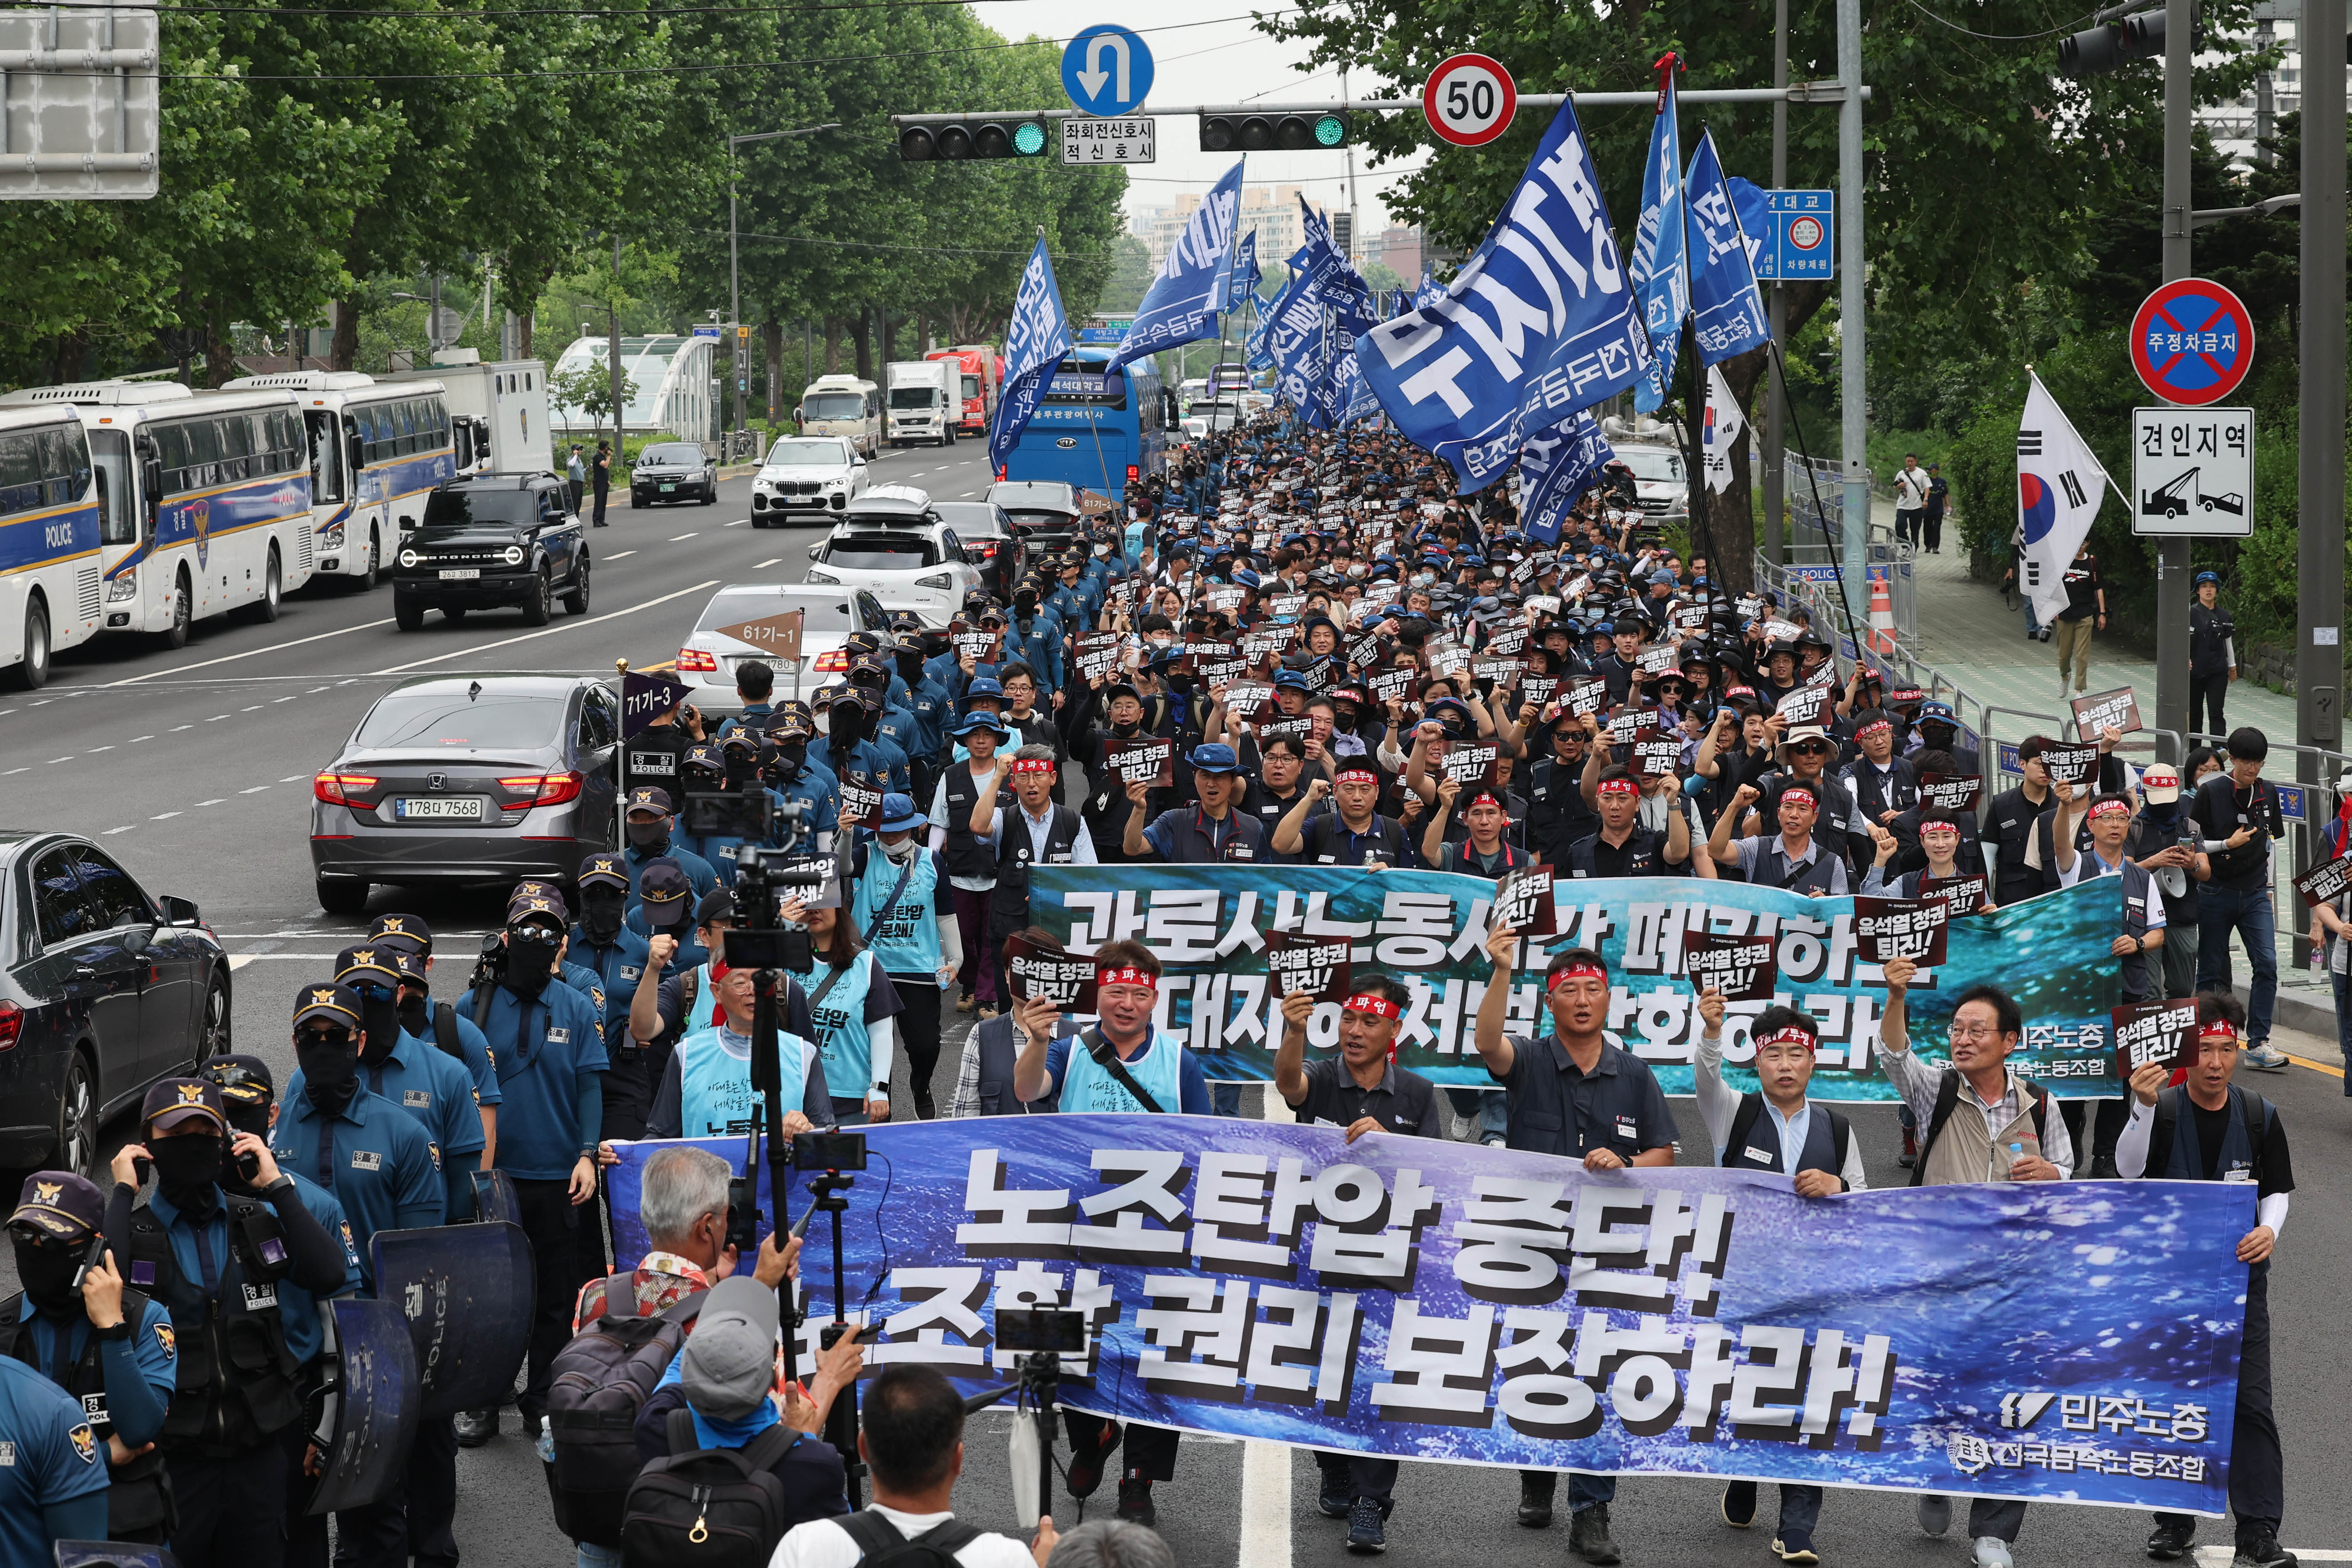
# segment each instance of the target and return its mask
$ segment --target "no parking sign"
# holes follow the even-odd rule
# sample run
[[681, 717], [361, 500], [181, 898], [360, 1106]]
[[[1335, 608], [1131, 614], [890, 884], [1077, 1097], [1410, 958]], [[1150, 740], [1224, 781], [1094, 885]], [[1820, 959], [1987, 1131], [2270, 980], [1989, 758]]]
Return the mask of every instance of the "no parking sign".
[[2188, 278], [2166, 284], [2151, 294], [2136, 313], [2127, 349], [2134, 369], [2153, 394], [2170, 403], [2200, 407], [2218, 402], [2237, 389], [2252, 367], [2255, 336], [2248, 308], [2231, 289], [2209, 279]]

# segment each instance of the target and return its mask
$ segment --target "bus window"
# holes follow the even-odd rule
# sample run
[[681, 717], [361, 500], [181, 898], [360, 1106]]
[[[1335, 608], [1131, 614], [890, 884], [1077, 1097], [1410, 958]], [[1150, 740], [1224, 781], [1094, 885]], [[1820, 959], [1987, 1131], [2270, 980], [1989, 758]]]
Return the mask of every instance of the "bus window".
[[247, 416], [233, 414], [225, 416], [216, 422], [220, 431], [224, 482], [238, 482], [254, 476], [254, 465], [250, 462], [253, 447], [251, 422]]
[[0, 517], [27, 512], [40, 507], [42, 468], [39, 431], [24, 431], [0, 434]]
[[90, 434], [89, 442], [97, 477], [100, 523], [100, 543], [110, 545], [135, 543], [140, 535], [139, 510], [134, 504], [133, 468], [128, 434], [118, 430], [102, 430]]
[[308, 412], [304, 415], [308, 434], [314, 502], [339, 502], [344, 499], [341, 444], [337, 440], [334, 415], [322, 412]]

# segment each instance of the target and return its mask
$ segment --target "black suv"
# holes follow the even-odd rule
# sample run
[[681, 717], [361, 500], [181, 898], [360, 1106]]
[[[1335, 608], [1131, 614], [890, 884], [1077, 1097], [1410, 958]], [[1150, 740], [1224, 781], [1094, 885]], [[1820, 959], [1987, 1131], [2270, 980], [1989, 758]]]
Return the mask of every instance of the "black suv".
[[460, 477], [439, 486], [428, 496], [421, 526], [404, 535], [394, 570], [394, 609], [401, 631], [419, 630], [427, 609], [437, 609], [453, 623], [473, 609], [519, 605], [526, 625], [542, 625], [550, 620], [556, 597], [575, 616], [587, 613], [590, 601], [590, 560], [581, 518], [571, 508], [566, 483], [551, 473], [527, 476], [490, 475]]

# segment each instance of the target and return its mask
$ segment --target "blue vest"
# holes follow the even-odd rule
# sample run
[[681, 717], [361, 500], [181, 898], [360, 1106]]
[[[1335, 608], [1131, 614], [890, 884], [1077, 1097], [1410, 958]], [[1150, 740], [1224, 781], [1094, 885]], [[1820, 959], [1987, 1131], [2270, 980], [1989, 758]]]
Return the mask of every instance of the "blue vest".
[[[871, 1042], [864, 1013], [876, 966], [872, 953], [862, 953], [845, 971], [813, 967], [795, 976], [812, 1000], [812, 1021], [829, 1092], [835, 1099], [866, 1100], [875, 1086], [871, 1071]], [[819, 1005], [817, 992], [828, 979], [834, 981]]]
[[[719, 1028], [708, 1027], [687, 1033], [676, 1047], [680, 1073], [680, 1134], [688, 1139], [748, 1134], [754, 1103], [748, 1059], [737, 1060], [723, 1048]], [[798, 1035], [778, 1030], [781, 1101], [787, 1111], [802, 1107], [808, 1059], [814, 1048]]]
[[[1087, 1047], [1089, 1040], [1102, 1038], [1097, 1029], [1073, 1038], [1057, 1103], [1062, 1112], [1141, 1113], [1147, 1109], [1107, 1071], [1096, 1063]], [[1175, 1035], [1154, 1030], [1148, 1049], [1138, 1058], [1123, 1060], [1121, 1065], [1167, 1113], [1180, 1111], [1181, 1042]]]
[[[2248, 1121], [2250, 1099], [2266, 1127], [2273, 1112], [2267, 1101], [2231, 1085], [2229, 1091], [2229, 1113], [2222, 1145], [2216, 1165], [2216, 1179], [2251, 1183], [2257, 1179]], [[2169, 1110], [2172, 1124], [2170, 1146], [2164, 1174], [2168, 1180], [2205, 1180], [2202, 1150], [2198, 1141], [2196, 1119], [2184, 1088], [2168, 1087], [2160, 1093], [2159, 1107]], [[2164, 1098], [2170, 1097], [2169, 1107], [2161, 1107]]]
[[932, 983], [944, 959], [934, 907], [940, 862], [928, 848], [918, 848], [902, 893], [886, 918], [875, 924], [903, 871], [875, 845], [868, 848], [865, 873], [856, 881], [851, 915], [866, 943], [886, 974], [919, 976]]
[[1780, 1139], [1780, 1124], [1769, 1113], [1760, 1092], [1745, 1094], [1727, 1132], [1727, 1145], [1717, 1153], [1721, 1168], [1762, 1170], [1794, 1176], [1797, 1171], [1813, 1170], [1842, 1178], [1842, 1150], [1838, 1148], [1839, 1118], [1825, 1106], [1812, 1103], [1803, 1146], [1792, 1168]]

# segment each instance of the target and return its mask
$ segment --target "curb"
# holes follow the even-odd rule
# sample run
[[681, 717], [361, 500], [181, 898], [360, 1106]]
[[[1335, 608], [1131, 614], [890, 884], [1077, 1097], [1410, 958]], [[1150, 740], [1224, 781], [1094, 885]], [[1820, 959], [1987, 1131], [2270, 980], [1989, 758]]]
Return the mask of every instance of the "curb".
[[763, 465], [754, 462], [722, 465], [718, 469], [718, 477], [723, 481], [755, 475]]

